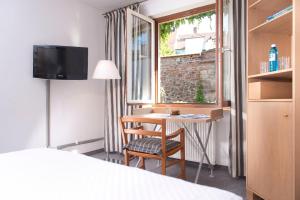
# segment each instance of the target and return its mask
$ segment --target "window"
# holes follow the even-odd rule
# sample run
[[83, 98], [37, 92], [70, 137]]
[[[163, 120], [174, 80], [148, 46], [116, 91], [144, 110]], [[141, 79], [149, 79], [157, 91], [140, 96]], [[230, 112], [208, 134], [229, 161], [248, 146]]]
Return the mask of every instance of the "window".
[[233, 43], [232, 45], [233, 37], [233, 11], [232, 2], [228, 0], [223, 0], [223, 93], [224, 105], [230, 105], [228, 104], [231, 98], [231, 67], [233, 64], [232, 55], [233, 53], [231, 49], [232, 49]]
[[154, 103], [155, 97], [155, 86], [154, 57], [154, 21], [151, 19], [129, 9], [127, 11], [127, 103]]
[[215, 5], [211, 5], [196, 9], [192, 15], [188, 12], [184, 16], [176, 14], [158, 20], [157, 29], [158, 46], [157, 75], [157, 103], [162, 104], [217, 104], [217, 85], [216, 38], [216, 23], [216, 14]]
[[224, 59], [219, 49], [222, 49], [223, 31], [222, 17], [219, 13], [223, 11], [216, 6], [221, 5], [219, 0], [217, 3], [171, 15], [155, 19], [155, 24], [152, 19], [130, 10], [127, 11], [127, 73], [126, 82], [127, 102], [135, 104], [149, 104], [178, 106], [178, 104], [187, 106], [192, 105], [217, 106], [221, 106], [223, 102], [223, 90], [222, 81], [223, 77], [221, 64]]

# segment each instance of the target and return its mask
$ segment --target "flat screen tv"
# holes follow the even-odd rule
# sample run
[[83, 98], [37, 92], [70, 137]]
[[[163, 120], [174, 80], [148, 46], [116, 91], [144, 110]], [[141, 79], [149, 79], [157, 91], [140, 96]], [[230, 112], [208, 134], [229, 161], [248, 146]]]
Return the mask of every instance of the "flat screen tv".
[[33, 48], [33, 77], [37, 78], [48, 79], [73, 80], [86, 80], [88, 72], [88, 48], [80, 47], [55, 46], [50, 45], [44, 46], [39, 45], [35, 45]]

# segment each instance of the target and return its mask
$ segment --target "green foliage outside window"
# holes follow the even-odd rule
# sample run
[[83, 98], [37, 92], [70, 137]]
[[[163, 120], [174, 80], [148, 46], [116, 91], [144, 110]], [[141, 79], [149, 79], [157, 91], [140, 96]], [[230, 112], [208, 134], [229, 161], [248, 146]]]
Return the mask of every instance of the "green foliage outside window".
[[196, 95], [196, 102], [199, 103], [206, 103], [206, 101], [204, 93], [203, 87], [200, 83], [197, 88]]
[[208, 17], [211, 19], [212, 16], [215, 15], [215, 11], [210, 11], [208, 12], [202, 13], [200, 14], [185, 18], [172, 21], [166, 23], [160, 24], [160, 55], [163, 56], [168, 56], [173, 55], [175, 54], [174, 50], [173, 50], [170, 48], [168, 43], [170, 35], [173, 32], [181, 25], [183, 25], [187, 23], [192, 24], [193, 24], [196, 22], [201, 23], [202, 19], [206, 18], [204, 17]]
[[160, 55], [163, 56], [170, 56], [175, 54], [175, 51], [171, 48], [170, 47], [168, 43], [169, 39], [164, 39], [160, 41]]

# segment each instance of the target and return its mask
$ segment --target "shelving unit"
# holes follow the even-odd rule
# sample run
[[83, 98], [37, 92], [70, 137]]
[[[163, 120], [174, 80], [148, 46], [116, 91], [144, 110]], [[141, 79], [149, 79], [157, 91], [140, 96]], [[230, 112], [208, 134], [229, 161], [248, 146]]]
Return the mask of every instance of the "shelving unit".
[[270, 33], [286, 34], [291, 35], [292, 33], [292, 23], [293, 11], [290, 11], [278, 17], [273, 19], [274, 20], [267, 21], [249, 30], [250, 34], [252, 32], [258, 32], [263, 33], [261, 32]]
[[249, 99], [248, 102], [291, 102], [294, 100], [292, 99], [267, 99], [253, 100]]
[[[297, 69], [300, 67], [300, 56], [298, 55], [300, 51], [300, 35], [300, 0], [248, 0], [248, 33], [247, 38], [248, 42], [247, 51], [247, 83], [248, 87], [247, 110], [247, 192], [249, 200], [259, 199], [276, 200], [300, 200], [300, 195], [300, 128], [300, 97], [300, 75]], [[260, 73], [260, 62], [268, 62], [268, 54], [271, 44], [276, 44], [279, 51], [279, 57], [284, 56], [290, 57], [292, 68], [272, 72]], [[286, 8], [292, 4], [294, 9], [272, 20], [267, 21], [268, 17]]]
[[294, 11], [292, 10], [280, 16], [269, 21], [266, 21], [268, 17], [284, 9], [292, 4], [292, 0], [272, 0], [271, 4], [269, 0], [257, 0], [259, 1], [248, 0], [249, 5], [248, 10], [248, 59], [248, 72], [249, 76], [256, 75], [260, 73], [259, 67], [261, 61], [268, 61], [268, 54], [271, 44], [277, 44], [279, 51], [280, 56], [287, 56], [291, 58], [292, 56], [293, 15]]
[[[280, 11], [278, 9], [286, 7], [292, 4], [292, 0], [279, 1], [277, 0], [271, 2], [273, 3], [270, 3], [270, 0], [257, 0], [255, 1], [250, 1], [249, 8], [248, 6], [249, 10], [251, 10], [258, 9], [262, 11], [267, 11], [273, 13]], [[270, 5], [271, 4], [273, 5]]]
[[258, 74], [248, 76], [249, 81], [251, 81], [261, 79], [275, 79], [288, 80], [292, 80], [293, 70], [293, 68], [288, 68], [290, 69], [286, 69], [273, 72], [269, 72]]

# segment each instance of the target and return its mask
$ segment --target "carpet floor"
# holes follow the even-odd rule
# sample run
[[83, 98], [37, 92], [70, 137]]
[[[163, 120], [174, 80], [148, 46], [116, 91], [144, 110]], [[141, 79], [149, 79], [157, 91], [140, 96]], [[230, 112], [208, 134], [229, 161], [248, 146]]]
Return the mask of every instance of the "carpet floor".
[[[220, 166], [216, 166], [214, 170], [214, 176], [212, 179], [210, 176], [210, 170], [204, 165], [201, 172], [198, 184], [217, 188], [229, 191], [238, 195], [246, 199], [246, 184], [244, 178], [232, 178], [228, 172], [227, 167]], [[186, 175], [187, 181], [194, 182], [198, 166], [194, 163], [190, 162], [187, 162], [186, 167]], [[150, 159], [145, 160], [146, 165], [146, 169], [155, 173], [161, 173], [160, 168], [158, 165], [157, 161]], [[167, 176], [177, 177], [179, 172], [179, 166], [175, 165], [167, 168]], [[106, 159], [106, 155], [103, 151], [103, 153], [98, 153], [91, 156], [95, 158], [102, 159]], [[123, 156], [119, 154], [111, 154], [110, 157], [117, 160], [123, 160]], [[136, 160], [131, 161], [130, 165], [135, 166], [137, 162], [137, 158]]]

